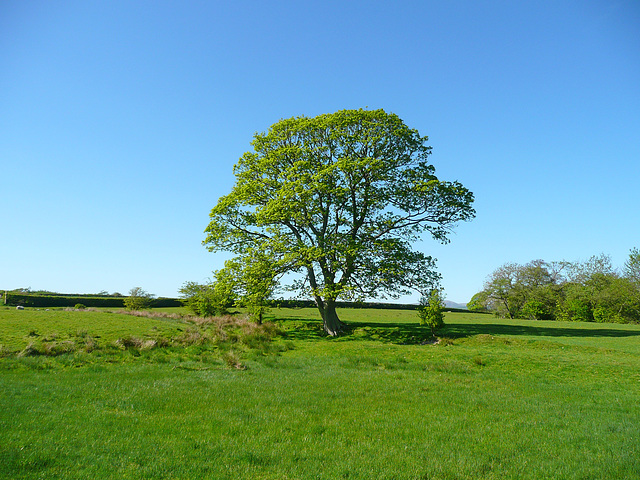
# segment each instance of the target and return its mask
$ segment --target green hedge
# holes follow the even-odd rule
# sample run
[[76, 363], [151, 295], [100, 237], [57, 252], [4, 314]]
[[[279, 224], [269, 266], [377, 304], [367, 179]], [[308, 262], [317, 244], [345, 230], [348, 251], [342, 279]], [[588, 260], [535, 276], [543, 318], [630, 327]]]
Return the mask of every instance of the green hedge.
[[159, 297], [159, 298], [152, 299], [151, 304], [151, 308], [160, 308], [181, 307], [184, 305], [180, 299], [170, 298]]
[[[80, 302], [87, 307], [120, 308], [124, 308], [124, 301], [125, 297], [99, 296], [67, 295], [48, 295], [20, 294], [7, 292], [6, 297], [7, 305], [21, 305], [27, 307], [43, 308], [58, 307], [73, 307]], [[179, 299], [166, 298], [162, 298], [153, 299], [151, 305], [154, 308], [181, 307], [182, 303]]]

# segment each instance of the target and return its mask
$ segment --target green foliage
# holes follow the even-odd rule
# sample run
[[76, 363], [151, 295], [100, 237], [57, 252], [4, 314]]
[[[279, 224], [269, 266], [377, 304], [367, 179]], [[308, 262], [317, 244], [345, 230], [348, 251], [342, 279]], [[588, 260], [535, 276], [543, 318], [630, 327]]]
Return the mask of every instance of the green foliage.
[[159, 297], [151, 299], [151, 308], [167, 308], [178, 307], [182, 306], [182, 302], [178, 299], [174, 298]]
[[444, 326], [444, 315], [443, 311], [444, 305], [444, 300], [441, 293], [438, 289], [433, 289], [427, 298], [421, 298], [421, 305], [417, 310], [421, 325], [427, 325], [430, 329], [433, 336], [436, 332]]
[[527, 300], [523, 305], [520, 313], [523, 318], [527, 318], [535, 320], [541, 320], [546, 316], [546, 312], [543, 303], [539, 301], [535, 300]]
[[228, 309], [234, 302], [231, 292], [222, 288], [222, 284], [199, 284], [196, 282], [187, 282], [180, 288], [179, 292], [183, 300], [184, 305], [191, 311], [197, 315], [207, 317], [226, 314]]
[[[14, 292], [6, 292], [6, 304], [11, 305], [22, 305], [27, 307], [40, 308], [65, 307], [73, 307], [80, 302], [87, 307], [96, 308], [124, 308], [124, 297], [117, 293], [109, 295], [75, 294], [63, 294], [50, 292], [44, 293], [38, 292], [18, 293]], [[160, 297], [151, 299], [151, 307], [156, 308], [178, 307], [182, 303], [177, 299]]]
[[211, 212], [204, 243], [212, 251], [231, 251], [249, 277], [264, 270], [262, 260], [254, 264], [256, 251], [264, 258], [269, 272], [267, 285], [251, 285], [247, 279], [242, 283], [251, 294], [242, 297], [259, 312], [272, 279], [292, 271], [299, 280], [291, 285], [304, 296], [313, 298], [323, 319], [325, 332], [337, 336], [343, 326], [336, 313], [335, 302], [340, 298], [351, 299], [395, 297], [415, 290], [427, 291], [439, 283], [434, 259], [412, 249], [412, 244], [425, 233], [442, 242], [448, 242], [448, 234], [456, 223], [474, 218], [473, 194], [459, 183], [440, 181], [428, 159], [431, 149], [417, 131], [409, 128], [397, 116], [383, 111], [345, 110], [312, 118], [300, 117], [283, 120], [271, 126], [268, 132], [255, 134], [252, 151], [244, 154], [234, 168], [237, 181], [231, 193], [221, 198]]
[[526, 287], [525, 295], [526, 299], [522, 306], [521, 310], [517, 316], [521, 318], [527, 318], [533, 320], [552, 320], [554, 317], [558, 297], [562, 294], [559, 286], [552, 282], [546, 284]]
[[578, 321], [589, 322], [594, 320], [589, 293], [583, 285], [577, 284], [568, 284], [563, 288], [564, 298], [559, 298], [557, 302], [556, 317], [558, 320], [571, 321]]
[[[489, 310], [502, 317], [542, 320], [547, 319], [625, 323], [640, 322], [640, 289], [629, 272], [631, 260], [627, 262], [625, 277], [620, 277], [613, 268], [609, 257], [604, 255], [590, 257], [586, 262], [564, 262], [548, 263], [538, 260], [525, 265], [506, 264], [492, 273], [485, 284], [484, 290], [475, 295], [470, 303], [470, 307], [475, 311]], [[634, 251], [629, 257], [633, 259]]]
[[82, 310], [86, 309], [86, 306], [84, 304], [80, 303], [79, 303], [74, 306], [75, 309]]
[[106, 307], [119, 308], [123, 308], [124, 304], [122, 298], [105, 297], [100, 297], [85, 295], [62, 295], [58, 294], [54, 295], [49, 294], [23, 293], [18, 293], [6, 292], [7, 304], [12, 305], [20, 305], [37, 308], [66, 307], [72, 307], [81, 301], [86, 307], [102, 308]]
[[484, 290], [473, 295], [471, 299], [467, 304], [467, 309], [472, 312], [483, 313], [489, 311], [488, 306], [488, 294]]
[[627, 323], [640, 321], [640, 292], [631, 281], [625, 278], [621, 278], [616, 275], [595, 274], [586, 283], [586, 287], [590, 294], [594, 320], [597, 322], [604, 322]]
[[226, 262], [223, 269], [214, 273], [215, 279], [214, 288], [224, 292], [229, 292], [236, 300], [234, 305], [246, 308], [250, 316], [258, 323], [262, 323], [263, 316], [269, 309], [270, 300], [277, 286], [277, 264], [267, 254], [255, 251], [246, 256], [233, 259]]
[[153, 299], [154, 295], [150, 294], [141, 288], [139, 287], [135, 287], [130, 290], [128, 297], [124, 298], [124, 303], [125, 307], [129, 310], [140, 310], [150, 308], [152, 299]]
[[624, 267], [624, 276], [636, 285], [637, 288], [640, 289], [640, 250], [637, 248], [632, 248], [629, 254], [629, 257], [626, 261]]

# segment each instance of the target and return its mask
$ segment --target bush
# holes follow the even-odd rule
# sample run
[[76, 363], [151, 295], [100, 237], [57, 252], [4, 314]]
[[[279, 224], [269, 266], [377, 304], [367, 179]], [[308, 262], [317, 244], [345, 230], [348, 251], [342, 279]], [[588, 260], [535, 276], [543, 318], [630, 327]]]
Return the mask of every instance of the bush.
[[129, 291], [129, 296], [124, 299], [124, 303], [125, 307], [129, 310], [138, 310], [150, 308], [153, 295], [145, 291], [139, 287], [134, 287]]
[[75, 304], [74, 308], [78, 310], [82, 310], [86, 309], [86, 306], [84, 304], [78, 303], [76, 304]]
[[527, 318], [533, 320], [550, 320], [554, 319], [553, 312], [542, 302], [538, 300], [527, 300], [523, 305], [519, 316], [523, 318]]
[[180, 294], [183, 300], [184, 305], [196, 315], [204, 317], [208, 317], [227, 314], [227, 308], [234, 304], [234, 300], [228, 294], [228, 292], [222, 292], [211, 284], [199, 284], [195, 282], [186, 282], [180, 290]]
[[441, 294], [439, 290], [435, 289], [431, 291], [431, 292], [428, 298], [423, 298], [421, 301], [421, 305], [418, 309], [418, 314], [421, 325], [427, 325], [430, 329], [433, 336], [435, 336], [435, 332], [444, 326], [444, 313], [443, 315], [444, 302]]
[[488, 298], [488, 293], [482, 291], [475, 294], [467, 304], [467, 309], [472, 312], [481, 313], [485, 313], [489, 311], [487, 304]]
[[588, 300], [575, 295], [575, 292], [570, 291], [563, 303], [559, 301], [556, 310], [556, 319], [564, 321], [575, 321], [590, 322], [594, 320], [592, 311]]

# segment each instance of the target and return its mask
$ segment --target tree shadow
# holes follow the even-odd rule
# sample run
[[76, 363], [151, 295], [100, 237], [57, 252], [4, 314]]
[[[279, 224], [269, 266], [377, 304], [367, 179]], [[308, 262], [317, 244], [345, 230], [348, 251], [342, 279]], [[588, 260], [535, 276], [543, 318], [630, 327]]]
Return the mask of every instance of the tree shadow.
[[302, 318], [275, 319], [284, 329], [282, 335], [285, 339], [292, 340], [356, 341], [379, 341], [398, 344], [416, 344], [423, 343], [432, 338], [430, 330], [417, 324], [397, 323], [355, 322], [345, 324], [342, 334], [337, 337], [330, 337], [323, 330], [322, 323], [319, 319]]
[[353, 341], [381, 341], [396, 344], [400, 344], [409, 345], [426, 343], [434, 338], [429, 328], [418, 324], [384, 322], [385, 323], [370, 322], [362, 323], [351, 323], [346, 326], [345, 336], [342, 340]]
[[316, 340], [329, 338], [323, 330], [322, 321], [302, 316], [298, 317], [278, 318], [268, 319], [277, 323], [282, 327], [281, 329], [280, 336], [288, 340]]
[[442, 331], [442, 335], [452, 338], [461, 338], [484, 334], [493, 335], [518, 336], [559, 337], [597, 337], [618, 338], [640, 336], [640, 331], [625, 330], [606, 328], [570, 328], [529, 325], [483, 324], [466, 324], [448, 323]]
[[[346, 324], [343, 334], [338, 337], [329, 337], [323, 331], [321, 321], [315, 318], [301, 317], [294, 319], [290, 318], [277, 320], [285, 327], [284, 337], [293, 340], [319, 340], [352, 341], [380, 341], [388, 343], [411, 345], [427, 343], [432, 337], [430, 330], [426, 327], [418, 324], [386, 322], [355, 322]], [[514, 325], [490, 323], [448, 323], [438, 332], [438, 336], [453, 339], [471, 337], [478, 335], [489, 335], [543, 337], [551, 338], [556, 337], [588, 337], [619, 338], [640, 336], [640, 330], [630, 330], [607, 328], [573, 328], [530, 325]], [[292, 328], [286, 328], [288, 322]]]

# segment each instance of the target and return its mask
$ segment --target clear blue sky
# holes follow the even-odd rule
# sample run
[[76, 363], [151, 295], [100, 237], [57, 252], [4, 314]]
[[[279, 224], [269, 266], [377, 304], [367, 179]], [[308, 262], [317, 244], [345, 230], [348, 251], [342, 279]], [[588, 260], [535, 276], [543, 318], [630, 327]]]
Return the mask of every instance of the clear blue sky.
[[175, 296], [185, 280], [202, 281], [223, 264], [224, 256], [208, 253], [201, 243], [211, 207], [233, 186], [232, 166], [249, 147], [253, 135], [281, 119], [299, 115], [313, 116], [348, 108], [384, 108], [429, 137], [437, 173], [444, 180], [458, 180], [475, 193], [477, 219], [459, 226], [447, 246], [426, 238], [417, 248], [436, 257], [448, 300], [465, 302], [480, 289], [487, 275], [505, 262], [584, 259], [599, 253], [611, 254], [614, 265], [622, 265], [631, 247], [640, 247], [640, 7], [638, 0], [522, 1], [223, 1], [84, 1], [4, 0], [0, 10], [0, 288], [29, 287], [70, 293], [125, 292], [137, 285], [158, 296]]

